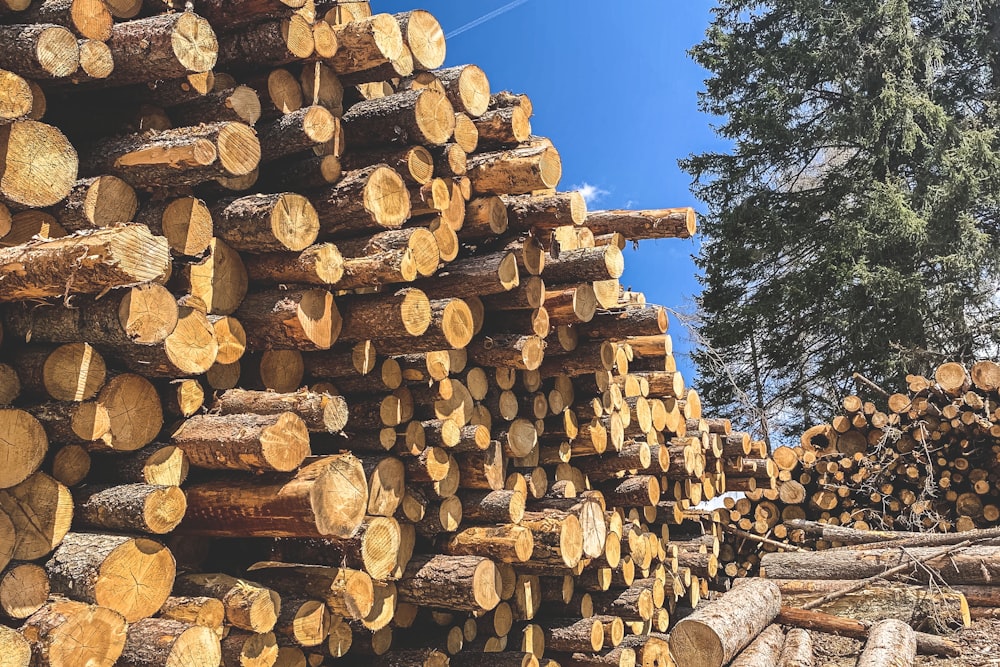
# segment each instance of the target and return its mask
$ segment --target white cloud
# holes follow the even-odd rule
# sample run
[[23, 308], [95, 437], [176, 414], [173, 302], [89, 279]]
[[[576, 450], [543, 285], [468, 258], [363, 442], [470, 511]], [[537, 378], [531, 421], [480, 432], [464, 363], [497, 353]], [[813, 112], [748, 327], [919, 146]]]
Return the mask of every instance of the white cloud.
[[586, 182], [579, 185], [574, 185], [572, 189], [579, 191], [588, 205], [595, 203], [600, 199], [610, 194], [610, 192], [599, 187]]

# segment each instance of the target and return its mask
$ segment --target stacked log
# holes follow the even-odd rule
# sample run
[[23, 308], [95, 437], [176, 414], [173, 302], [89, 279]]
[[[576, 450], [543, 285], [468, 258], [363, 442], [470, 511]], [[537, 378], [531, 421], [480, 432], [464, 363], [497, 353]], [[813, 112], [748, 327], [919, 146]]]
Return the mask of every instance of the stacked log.
[[[664, 635], [678, 611], [693, 608], [717, 581], [721, 535], [694, 506], [758, 475], [746, 436], [702, 415], [700, 401], [676, 370], [665, 310], [620, 287], [626, 241], [691, 237], [696, 227], [692, 209], [588, 212], [580, 193], [557, 191], [562, 161], [551, 141], [531, 134], [528, 96], [491, 90], [485, 72], [473, 65], [445, 67], [441, 26], [425, 11], [373, 15], [366, 4], [293, 0], [176, 2], [36, 2], [0, 5], [3, 163], [0, 167], [0, 219], [6, 271], [0, 285], [4, 328], [0, 388], [7, 434], [0, 444], [0, 612], [37, 664], [322, 664], [482, 664], [484, 651], [498, 664], [625, 665], [670, 660]], [[86, 635], [89, 654], [67, 653]]]

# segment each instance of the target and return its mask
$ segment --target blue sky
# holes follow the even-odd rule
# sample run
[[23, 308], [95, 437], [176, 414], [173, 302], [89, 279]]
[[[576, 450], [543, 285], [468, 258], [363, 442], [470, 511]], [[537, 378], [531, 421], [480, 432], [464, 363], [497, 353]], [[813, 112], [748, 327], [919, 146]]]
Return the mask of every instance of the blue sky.
[[[485, 69], [494, 91], [505, 89], [529, 94], [534, 105], [533, 133], [551, 138], [563, 159], [563, 178], [559, 189], [584, 188], [591, 194], [590, 209], [625, 208], [701, 207], [689, 192], [689, 177], [677, 168], [677, 159], [692, 153], [725, 147], [711, 132], [711, 118], [698, 112], [696, 94], [707, 74], [687, 57], [686, 50], [701, 40], [710, 21], [711, 0], [629, 0], [617, 3], [594, 0], [525, 0], [520, 4], [506, 0], [372, 0], [373, 11], [391, 13], [420, 7], [436, 15], [447, 34], [496, 10], [513, 5], [508, 11], [449, 39], [447, 65], [474, 63]], [[690, 255], [697, 253], [697, 241], [664, 240], [642, 242], [638, 251], [626, 250], [626, 270], [622, 283], [646, 294], [648, 301], [676, 309], [690, 310], [690, 299], [699, 289]], [[686, 379], [694, 379], [686, 354], [688, 346], [682, 327], [672, 318], [671, 327], [678, 363]]]

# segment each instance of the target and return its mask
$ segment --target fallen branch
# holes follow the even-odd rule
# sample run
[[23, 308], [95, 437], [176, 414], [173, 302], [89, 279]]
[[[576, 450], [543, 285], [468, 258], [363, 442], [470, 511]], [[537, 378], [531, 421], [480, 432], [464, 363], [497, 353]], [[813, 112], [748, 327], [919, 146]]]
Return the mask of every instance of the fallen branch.
[[723, 529], [739, 537], [764, 544], [766, 544], [789, 551], [802, 552], [806, 552], [810, 550], [798, 546], [778, 541], [750, 533], [730, 525], [722, 525]]

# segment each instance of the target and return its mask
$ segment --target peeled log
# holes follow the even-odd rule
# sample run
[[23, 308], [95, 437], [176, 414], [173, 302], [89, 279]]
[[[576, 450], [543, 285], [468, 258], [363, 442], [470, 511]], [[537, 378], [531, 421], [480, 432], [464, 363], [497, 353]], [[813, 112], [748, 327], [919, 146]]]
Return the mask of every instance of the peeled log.
[[191, 186], [221, 178], [247, 176], [259, 166], [261, 150], [256, 134], [250, 127], [241, 123], [221, 122], [191, 127], [185, 127], [118, 136], [101, 140], [91, 146], [82, 160], [81, 171], [89, 174], [112, 173], [136, 188], [148, 189]]
[[122, 614], [129, 623], [152, 615], [160, 608], [169, 595], [174, 581], [176, 566], [171, 552], [153, 540], [123, 536], [79, 533], [68, 533], [45, 566], [49, 574], [53, 593], [106, 607]]
[[681, 664], [697, 667], [704, 666], [721, 667], [733, 659], [737, 653], [770, 624], [779, 613], [781, 604], [781, 595], [777, 586], [772, 582], [764, 580], [754, 580], [728, 592], [716, 601], [697, 608], [694, 613], [677, 623], [670, 635], [670, 648], [676, 660]]
[[171, 442], [184, 451], [192, 466], [217, 470], [239, 470], [253, 472], [273, 471], [288, 472], [296, 469], [310, 453], [308, 431], [302, 419], [289, 411], [270, 415], [244, 414], [215, 414], [197, 415], [187, 420], [171, 434]]
[[68, 195], [77, 179], [78, 163], [77, 152], [63, 134], [55, 127], [32, 120], [21, 120], [0, 126], [0, 202], [25, 207], [44, 207], [56, 204]]
[[113, 667], [120, 656], [126, 641], [126, 620], [121, 614], [108, 608], [69, 600], [56, 600], [48, 604], [31, 616], [21, 628], [21, 632], [32, 645], [33, 663], [41, 667]]
[[217, 665], [221, 659], [221, 651], [219, 638], [212, 629], [182, 621], [162, 618], [147, 618], [132, 624], [128, 627], [127, 639], [122, 655], [118, 663], [124, 667], [155, 667], [181, 665]]
[[203, 18], [191, 12], [178, 12], [115, 24], [108, 42], [116, 68], [110, 80], [116, 85], [121, 85], [179, 78], [210, 71], [216, 64], [218, 53], [218, 43], [211, 25]]
[[316, 457], [293, 474], [268, 476], [258, 480], [240, 479], [214, 480], [186, 487], [188, 510], [177, 532], [224, 537], [350, 537], [362, 522], [368, 503], [367, 481], [361, 462], [350, 454]]
[[500, 586], [499, 573], [492, 560], [475, 556], [436, 556], [416, 556], [411, 559], [402, 578], [397, 584], [399, 600], [424, 606], [439, 607], [461, 611], [489, 611], [500, 603], [499, 590]]
[[917, 642], [913, 629], [901, 621], [893, 619], [888, 619], [875, 624], [871, 629], [864, 649], [858, 661], [858, 667], [911, 667], [915, 662], [917, 650]]
[[219, 395], [209, 411], [222, 415], [245, 413], [249, 414], [268, 415], [290, 412], [302, 419], [309, 431], [335, 433], [342, 431], [347, 422], [347, 405], [344, 397], [304, 391], [286, 394], [271, 392], [237, 389], [232, 389]]

